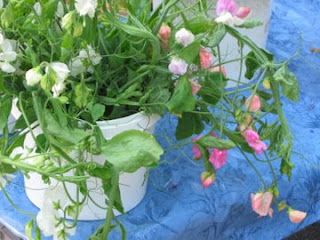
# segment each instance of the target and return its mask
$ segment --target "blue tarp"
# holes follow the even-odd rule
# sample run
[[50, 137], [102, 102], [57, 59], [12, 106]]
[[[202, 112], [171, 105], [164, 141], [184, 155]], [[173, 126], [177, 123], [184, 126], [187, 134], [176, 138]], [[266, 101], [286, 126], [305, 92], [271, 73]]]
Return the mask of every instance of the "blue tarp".
[[[216, 183], [208, 189], [204, 189], [198, 179], [204, 168], [192, 160], [191, 147], [176, 149], [166, 153], [162, 160], [163, 164], [150, 172], [149, 184], [147, 194], [142, 203], [126, 215], [119, 217], [127, 229], [128, 239], [133, 240], [190, 240], [235, 239], [239, 240], [262, 239], [280, 239], [289, 235], [320, 219], [320, 102], [320, 53], [311, 53], [310, 47], [320, 47], [320, 0], [275, 0], [268, 43], [268, 49], [275, 54], [278, 60], [289, 58], [296, 52], [301, 38], [303, 38], [302, 47], [299, 54], [288, 67], [297, 75], [301, 86], [301, 101], [296, 105], [285, 100], [284, 108], [289, 121], [295, 139], [294, 154], [292, 159], [296, 167], [293, 172], [292, 182], [288, 181], [286, 177], [277, 174], [277, 178], [280, 184], [280, 200], [285, 200], [296, 209], [305, 211], [309, 214], [302, 224], [292, 224], [285, 213], [275, 210], [273, 218], [260, 218], [251, 210], [250, 193], [255, 192], [262, 187], [256, 175], [252, 169], [236, 150], [230, 150], [228, 164], [219, 170]], [[18, 232], [24, 232], [24, 225], [29, 219], [13, 209], [0, 193], [0, 221], [11, 227]], [[175, 143], [174, 130], [176, 119], [166, 116], [159, 122], [156, 132], [157, 139], [166, 150], [171, 143]], [[14, 183], [7, 187], [9, 194], [20, 207], [30, 212], [36, 213], [37, 209], [27, 200], [23, 188], [22, 176], [15, 178]], [[98, 228], [102, 221], [95, 222], [80, 222], [77, 229], [77, 234], [70, 239], [84, 240]], [[263, 163], [256, 163], [258, 168], [271, 176], [268, 165]], [[112, 239], [120, 239], [120, 231], [116, 230], [111, 236]], [[273, 165], [278, 170], [281, 162], [277, 161]], [[267, 183], [271, 183], [271, 178], [266, 178]]]

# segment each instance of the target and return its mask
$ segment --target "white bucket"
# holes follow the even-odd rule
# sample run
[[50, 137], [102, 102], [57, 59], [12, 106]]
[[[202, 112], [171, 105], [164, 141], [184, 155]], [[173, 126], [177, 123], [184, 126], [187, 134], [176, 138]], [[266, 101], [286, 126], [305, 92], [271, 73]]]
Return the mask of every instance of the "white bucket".
[[[119, 182], [120, 192], [124, 211], [127, 212], [132, 209], [140, 203], [145, 195], [147, 186], [147, 168], [141, 168], [133, 173], [120, 173]], [[126, 117], [108, 121], [101, 121], [97, 123], [106, 139], [110, 139], [114, 136], [126, 130], [139, 130], [151, 133], [153, 133], [155, 124], [160, 117], [161, 116], [155, 115], [148, 116], [142, 113], [137, 113]], [[105, 219], [106, 215], [106, 207], [105, 200], [106, 198], [103, 191], [101, 180], [92, 177], [87, 180], [87, 185], [90, 195], [94, 202], [89, 199], [85, 202], [79, 216], [79, 220], [98, 220]], [[29, 173], [30, 178], [25, 177], [25, 190], [28, 197], [33, 204], [40, 208], [43, 208], [44, 198], [44, 191], [50, 186], [56, 186], [57, 182], [56, 180], [52, 179], [50, 185], [44, 183], [39, 174], [33, 173]], [[92, 161], [103, 164], [105, 160], [102, 156], [87, 154], [86, 157], [88, 161]], [[71, 183], [67, 183], [66, 186], [71, 197], [75, 200], [76, 198], [76, 185]], [[25, 147], [33, 148], [35, 144], [33, 139], [30, 133], [28, 133], [25, 142]], [[12, 114], [16, 117], [20, 115], [19, 111], [14, 105]], [[41, 134], [41, 130], [36, 128], [33, 132], [35, 136]], [[120, 215], [118, 211], [114, 210], [114, 215]], [[82, 198], [81, 193], [79, 199]], [[96, 206], [96, 204], [104, 208]]]

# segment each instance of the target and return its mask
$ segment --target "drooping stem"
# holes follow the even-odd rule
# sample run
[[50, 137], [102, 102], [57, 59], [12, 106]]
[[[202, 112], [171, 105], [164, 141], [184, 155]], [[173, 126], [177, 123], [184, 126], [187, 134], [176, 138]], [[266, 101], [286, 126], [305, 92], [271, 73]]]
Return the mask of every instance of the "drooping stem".
[[114, 200], [116, 195], [116, 191], [119, 183], [119, 175], [118, 171], [115, 170], [112, 179], [112, 185], [111, 192], [109, 196], [108, 206], [106, 219], [102, 234], [102, 240], [107, 240], [109, 232], [110, 232], [112, 217], [113, 219], [113, 212]]

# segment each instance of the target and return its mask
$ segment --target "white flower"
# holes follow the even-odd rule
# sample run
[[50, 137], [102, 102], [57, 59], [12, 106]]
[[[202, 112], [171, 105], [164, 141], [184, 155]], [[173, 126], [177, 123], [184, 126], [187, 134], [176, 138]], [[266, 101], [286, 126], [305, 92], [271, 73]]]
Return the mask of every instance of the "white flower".
[[13, 50], [13, 42], [7, 39], [4, 39], [2, 34], [1, 33], [2, 39], [0, 46], [0, 67], [2, 71], [7, 73], [11, 73], [15, 72], [16, 69], [10, 64], [10, 62], [15, 61], [17, 57], [17, 53]]
[[97, 7], [97, 0], [76, 0], [75, 5], [75, 7], [77, 11], [80, 15], [81, 16], [87, 15], [91, 18], [93, 18], [95, 14], [95, 10]]
[[78, 74], [88, 72], [93, 73], [94, 70], [92, 66], [98, 65], [101, 61], [102, 57], [97, 53], [94, 50], [91, 46], [92, 45], [87, 45], [87, 49], [83, 49], [80, 51], [78, 56], [71, 61], [71, 75], [73, 76], [77, 76]]
[[36, 67], [31, 69], [26, 72], [26, 79], [27, 85], [32, 86], [33, 86], [40, 82], [43, 76], [41, 72], [41, 68], [40, 67]]
[[63, 63], [59, 62], [52, 62], [54, 63], [50, 63], [48, 67], [46, 67], [46, 72], [48, 75], [49, 71], [49, 70], [53, 70], [55, 74], [56, 79], [56, 83], [63, 82], [66, 80], [70, 72], [67, 65]]
[[194, 40], [194, 35], [189, 31], [184, 28], [181, 29], [176, 33], [175, 38], [177, 42], [182, 44], [185, 47], [191, 44]]
[[[1, 32], [0, 33], [0, 45], [3, 43], [4, 39], [4, 38]], [[0, 0], [0, 1], [1, 1], [2, 0]]]
[[54, 203], [58, 203], [58, 201], [60, 205], [63, 209], [65, 207], [68, 201], [67, 196], [63, 187], [62, 184], [57, 184], [59, 185], [49, 187], [45, 190], [43, 198], [44, 199], [43, 204], [43, 205], [36, 218], [38, 227], [39, 227], [44, 235], [44, 236], [48, 237], [56, 234], [58, 232], [57, 231], [61, 230], [61, 227], [57, 226], [57, 222], [59, 217], [59, 213], [54, 207]]
[[180, 59], [176, 57], [172, 59], [169, 65], [169, 70], [173, 73], [177, 75], [183, 75], [187, 72], [188, 66], [188, 64], [182, 59]]
[[59, 1], [57, 6], [57, 10], [55, 14], [57, 14], [55, 15], [61, 18], [64, 16], [64, 9], [63, 4]]
[[237, 26], [239, 26], [243, 24], [245, 20], [238, 17], [234, 16], [229, 12], [225, 12], [214, 20], [218, 23], [222, 23], [232, 27]]
[[66, 86], [65, 87], [65, 83], [61, 82], [56, 83], [52, 88], [51, 91], [53, 92], [53, 96], [55, 97], [59, 97], [62, 92], [64, 91]]
[[0, 0], [0, 11], [2, 9], [4, 4], [3, 5], [3, 0]]
[[39, 16], [41, 16], [42, 12], [42, 10], [41, 6], [39, 2], [36, 2], [33, 6], [34, 9], [36, 14]]
[[99, 64], [101, 60], [102, 59], [100, 55], [94, 51], [94, 49], [90, 46], [92, 45], [88, 45], [87, 48], [88, 49], [82, 49], [79, 54], [79, 57], [83, 59], [89, 59], [89, 60], [94, 66]]

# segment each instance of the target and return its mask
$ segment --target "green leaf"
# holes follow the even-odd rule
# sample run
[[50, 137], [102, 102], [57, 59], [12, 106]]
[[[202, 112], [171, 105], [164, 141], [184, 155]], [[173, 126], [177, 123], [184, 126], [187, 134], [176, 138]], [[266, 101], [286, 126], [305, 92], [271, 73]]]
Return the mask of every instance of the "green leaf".
[[295, 75], [289, 70], [287, 65], [283, 65], [274, 75], [274, 80], [280, 82], [282, 88], [282, 92], [286, 97], [292, 101], [296, 102], [299, 101], [299, 84], [297, 79]]
[[[114, 199], [114, 206], [120, 213], [124, 213], [123, 205], [122, 204], [120, 191], [119, 186], [118, 184], [115, 194]], [[112, 180], [111, 178], [102, 181], [103, 185], [102, 186], [104, 191], [106, 195], [110, 198], [111, 190], [113, 186], [112, 185]]]
[[112, 171], [110, 167], [111, 166], [106, 165], [106, 166], [101, 165], [97, 163], [89, 163], [87, 167], [87, 172], [90, 176], [99, 178], [103, 180], [108, 180], [112, 178]]
[[91, 115], [94, 122], [98, 120], [102, 117], [103, 117], [103, 116], [105, 112], [105, 106], [101, 104], [98, 103], [94, 105], [93, 106], [90, 110]]
[[12, 97], [7, 95], [4, 95], [0, 100], [0, 129], [3, 129], [8, 123], [8, 119], [11, 112], [12, 102]]
[[168, 89], [167, 88], [163, 88], [159, 87], [157, 88], [153, 88], [148, 99], [148, 103], [154, 104], [156, 105], [148, 105], [145, 110], [146, 113], [153, 113], [157, 114], [162, 115], [166, 112], [167, 109], [165, 104], [167, 103], [170, 97], [170, 93]]
[[246, 20], [242, 25], [236, 27], [241, 28], [243, 28], [250, 29], [264, 25], [262, 24], [264, 23], [258, 20], [250, 19]]
[[204, 16], [197, 16], [195, 17], [189, 21], [186, 20], [185, 22], [187, 29], [191, 31], [191, 32], [195, 34], [204, 33], [208, 31], [208, 29], [212, 28], [214, 25], [215, 24], [206, 17]]
[[57, 10], [57, 7], [59, 0], [48, 0], [42, 7], [42, 13], [41, 17], [50, 22], [52, 21], [55, 14]]
[[151, 134], [143, 132], [136, 130], [130, 130], [117, 135], [107, 142], [102, 147], [102, 151], [108, 162], [109, 162], [119, 171], [128, 172], [132, 173], [142, 167], [151, 167], [157, 165], [161, 155], [163, 154], [163, 150]]
[[204, 124], [202, 123], [202, 119], [199, 114], [193, 113], [183, 113], [182, 117], [178, 119], [178, 125], [176, 131], [176, 136], [177, 140], [185, 139], [195, 134], [200, 134], [204, 129]]
[[79, 108], [82, 108], [86, 106], [88, 102], [90, 93], [90, 89], [86, 86], [84, 82], [80, 82], [75, 88], [75, 100], [74, 100], [76, 104]]
[[225, 78], [221, 72], [208, 72], [205, 79], [204, 83], [201, 83], [202, 87], [198, 93], [198, 95], [202, 97], [207, 103], [214, 105], [220, 101], [222, 94], [222, 89], [225, 87], [227, 82]]
[[[252, 79], [256, 71], [262, 67], [257, 58], [254, 52], [252, 50], [246, 57], [245, 63], [246, 67], [246, 70], [245, 77], [250, 80], [251, 79]], [[265, 50], [263, 49], [259, 49], [265, 54], [269, 61], [273, 61], [273, 55]]]
[[192, 93], [192, 89], [190, 81], [189, 82], [188, 77], [184, 76], [184, 77], [180, 78], [176, 87], [175, 88], [174, 92], [172, 97], [167, 105], [168, 108], [171, 113], [176, 115], [180, 115], [185, 112], [191, 111], [195, 108], [196, 100], [193, 95]]
[[61, 47], [65, 49], [70, 50], [72, 49], [74, 40], [73, 36], [69, 33], [65, 33], [62, 39]]
[[226, 29], [224, 24], [217, 24], [214, 30], [210, 36], [208, 43], [208, 46], [212, 48], [215, 47], [222, 41], [226, 34]]
[[216, 138], [216, 137], [209, 136], [205, 136], [195, 141], [196, 143], [197, 144], [203, 147], [208, 148], [226, 149], [230, 149], [235, 147], [236, 146], [234, 142], [230, 140], [225, 140]]
[[292, 169], [296, 166], [289, 160], [282, 159], [280, 169], [281, 174], [283, 174], [287, 175], [289, 180], [291, 180], [292, 174]]
[[200, 42], [196, 41], [184, 48], [182, 50], [179, 54], [179, 57], [183, 59], [189, 64], [193, 63], [196, 58], [199, 57], [200, 48], [201, 46]]
[[32, 240], [33, 239], [32, 236], [33, 228], [34, 224], [33, 220], [31, 220], [25, 224], [25, 234], [28, 240]]

